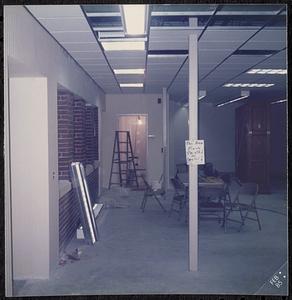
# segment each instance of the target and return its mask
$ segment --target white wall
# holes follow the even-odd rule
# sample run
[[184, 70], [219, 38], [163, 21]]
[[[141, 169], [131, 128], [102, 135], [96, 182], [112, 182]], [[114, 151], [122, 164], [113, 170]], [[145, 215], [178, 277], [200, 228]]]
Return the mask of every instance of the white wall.
[[162, 104], [157, 103], [157, 98], [162, 98], [162, 94], [108, 94], [106, 97], [106, 111], [102, 113], [102, 169], [103, 169], [102, 176], [102, 183], [103, 187], [108, 187], [112, 155], [114, 139], [114, 133], [117, 128], [117, 116], [120, 114], [148, 114], [148, 135], [155, 135], [155, 138], [148, 138], [148, 161], [147, 165], [148, 179], [150, 182], [154, 180], [159, 180], [163, 170], [163, 153], [161, 153], [161, 149], [163, 146], [163, 117]]
[[228, 105], [218, 108], [206, 103], [201, 103], [199, 106], [199, 138], [205, 140], [206, 162], [212, 162], [215, 168], [220, 171], [233, 172], [235, 171], [235, 109], [236, 105]]
[[11, 170], [12, 204], [13, 220], [12, 225], [13, 247], [13, 273], [14, 279], [38, 278], [48, 278], [50, 270], [49, 266], [50, 250], [49, 243], [50, 239], [49, 220], [49, 185], [48, 187], [49, 177], [48, 152], [49, 151], [47, 134], [48, 130], [47, 110], [47, 106], [42, 104], [47, 102], [48, 95], [47, 78], [10, 78], [10, 97], [11, 103], [10, 107], [11, 111], [10, 117], [11, 129]]
[[[206, 103], [201, 102], [199, 105], [199, 138], [205, 140], [205, 148], [206, 162], [212, 162], [215, 168], [221, 171], [235, 172], [235, 117], [234, 112], [236, 105], [229, 105], [218, 108]], [[188, 139], [188, 109], [170, 100], [170, 176], [174, 176], [175, 172], [175, 164], [185, 162], [185, 147], [184, 143], [185, 139]]]
[[169, 124], [169, 151], [170, 155], [169, 160], [170, 178], [174, 176], [176, 171], [175, 166], [179, 163], [183, 163], [186, 161], [185, 150], [185, 140], [188, 139], [188, 109], [180, 105], [173, 101], [169, 101], [169, 119], [170, 117]]
[[[49, 203], [47, 203], [46, 197], [42, 198], [44, 207], [48, 205], [49, 209], [47, 212], [49, 217], [50, 245], [50, 270], [53, 270], [57, 264], [58, 256], [58, 241], [59, 237], [58, 230], [58, 182], [52, 178], [58, 174], [57, 124], [57, 85], [60, 84], [89, 102], [102, 107], [104, 100], [104, 95], [102, 91], [71, 57], [56, 42], [39, 24], [28, 12], [23, 6], [4, 6], [4, 30], [5, 50], [4, 64], [7, 66], [4, 73], [5, 79], [5, 88], [8, 89], [8, 78], [17, 77], [43, 77], [47, 78], [48, 89], [47, 92], [48, 98], [42, 101], [41, 105], [45, 108], [42, 112], [44, 120], [47, 120], [47, 132], [42, 132], [43, 136], [48, 142], [49, 147], [48, 152], [43, 152], [43, 159], [48, 163], [48, 169], [37, 170], [48, 176], [46, 183], [49, 193]], [[9, 135], [8, 118], [8, 114], [5, 117], [6, 124], [5, 131], [5, 136]], [[15, 151], [11, 161], [18, 159], [17, 151]], [[23, 180], [29, 184], [31, 179], [28, 175]], [[13, 189], [17, 189], [17, 186], [12, 186], [12, 201], [14, 201], [13, 196]], [[37, 209], [33, 206], [31, 213], [37, 213]], [[5, 144], [5, 151], [9, 151], [9, 144]], [[17, 222], [17, 219], [12, 216], [13, 222]], [[8, 94], [4, 102], [8, 103]], [[29, 232], [29, 228], [21, 228]], [[34, 131], [30, 132], [37, 138]], [[45, 269], [43, 276], [47, 275]], [[27, 124], [24, 119], [23, 125]], [[35, 125], [37, 128], [38, 124], [36, 121]], [[29, 114], [25, 117], [30, 118]]]

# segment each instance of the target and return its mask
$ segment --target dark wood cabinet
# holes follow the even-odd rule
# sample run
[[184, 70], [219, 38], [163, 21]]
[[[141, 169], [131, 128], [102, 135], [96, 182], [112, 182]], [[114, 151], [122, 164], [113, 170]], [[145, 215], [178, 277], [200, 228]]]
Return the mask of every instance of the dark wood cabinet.
[[235, 116], [236, 131], [235, 142], [236, 142], [235, 149], [235, 158], [236, 174], [241, 181], [246, 182], [255, 182], [259, 184], [259, 192], [264, 193], [270, 193], [270, 105], [264, 101], [251, 101], [246, 104], [236, 109]]

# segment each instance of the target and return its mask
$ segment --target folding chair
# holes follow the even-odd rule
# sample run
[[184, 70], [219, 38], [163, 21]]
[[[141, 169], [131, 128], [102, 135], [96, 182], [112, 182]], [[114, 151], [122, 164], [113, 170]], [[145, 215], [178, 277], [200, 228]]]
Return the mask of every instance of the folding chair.
[[224, 220], [224, 216], [225, 210], [224, 211], [225, 190], [225, 186], [224, 189], [220, 188], [199, 188], [198, 198], [199, 202], [198, 204], [199, 206], [199, 222], [203, 219], [201, 218], [218, 220], [219, 223]]
[[171, 182], [174, 188], [174, 195], [171, 204], [169, 214], [170, 217], [173, 211], [174, 211], [178, 213], [179, 215], [179, 221], [183, 213], [183, 211], [187, 209], [188, 196], [187, 187], [177, 178], [171, 178]]
[[217, 177], [218, 175], [218, 171], [214, 168], [212, 163], [208, 162], [206, 162], [204, 166], [204, 172], [205, 176]]
[[224, 181], [225, 185], [225, 187], [223, 197], [226, 197], [225, 201], [227, 201], [231, 202], [230, 190], [231, 180], [231, 175], [228, 173], [219, 173], [219, 177]]
[[[241, 230], [242, 226], [244, 226], [246, 219], [254, 221], [258, 223], [259, 230], [261, 230], [261, 225], [256, 206], [256, 199], [258, 192], [258, 185], [255, 183], [242, 183], [239, 189], [233, 202], [226, 201], [225, 206], [225, 213], [224, 226], [226, 232], [226, 221], [240, 222], [239, 232]], [[231, 212], [238, 210], [240, 214], [241, 221], [236, 220], [228, 218]], [[249, 216], [250, 212], [255, 214], [255, 219]], [[243, 198], [246, 201], [242, 202]]]
[[178, 177], [178, 174], [182, 174], [183, 172], [183, 174], [188, 173], [188, 165], [185, 163], [178, 163], [180, 164], [176, 164], [176, 172], [175, 177]]
[[143, 175], [141, 177], [144, 183], [145, 187], [145, 189], [142, 202], [140, 207], [142, 210], [142, 212], [144, 212], [146, 205], [148, 197], [152, 197], [156, 200], [163, 211], [166, 212], [166, 210], [162, 204], [159, 199], [159, 197], [164, 195], [165, 192], [162, 189], [158, 190], [154, 190], [152, 186], [148, 183]]
[[185, 163], [178, 163], [180, 164], [176, 164], [176, 169], [175, 178], [179, 180], [181, 182], [188, 182], [189, 174], [189, 169], [187, 164]]

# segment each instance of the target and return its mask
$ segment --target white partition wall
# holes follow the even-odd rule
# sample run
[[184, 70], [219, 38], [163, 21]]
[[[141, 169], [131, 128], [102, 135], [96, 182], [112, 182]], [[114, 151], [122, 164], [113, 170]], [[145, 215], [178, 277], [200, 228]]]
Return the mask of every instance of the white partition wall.
[[46, 78], [10, 78], [10, 105], [11, 161], [11, 190], [12, 212], [12, 234], [13, 240], [12, 244], [13, 270], [13, 279], [44, 278], [48, 278], [50, 271], [50, 257], [49, 198], [48, 123], [48, 87]]
[[[11, 150], [11, 154], [16, 153], [21, 154], [20, 140], [16, 139], [20, 134], [30, 126], [31, 131], [26, 140], [33, 139], [38, 140], [37, 148], [30, 142], [31, 151], [37, 151], [43, 155], [37, 168], [33, 165], [27, 169], [26, 180], [31, 179], [31, 184], [24, 187], [28, 193], [28, 188], [42, 190], [42, 195], [38, 195], [47, 206], [46, 211], [48, 215], [42, 221], [41, 227], [46, 224], [50, 233], [50, 242], [46, 247], [45, 253], [38, 251], [38, 257], [49, 255], [51, 272], [57, 266], [59, 251], [59, 235], [58, 226], [59, 210], [58, 171], [57, 112], [57, 88], [59, 84], [65, 87], [88, 102], [97, 105], [101, 110], [104, 105], [104, 93], [84, 71], [35, 19], [23, 5], [9, 5], [4, 7], [4, 48], [5, 54], [4, 58], [5, 70], [5, 150], [5, 199], [6, 231], [6, 289], [7, 295], [11, 294], [11, 282], [9, 274], [9, 270], [12, 264], [9, 260], [10, 245], [9, 240], [11, 233], [9, 229], [10, 220], [16, 226], [14, 216], [10, 217], [10, 211], [9, 170], [10, 166], [9, 155], [9, 147]], [[33, 80], [42, 80], [38, 77], [47, 78], [47, 97], [33, 98], [27, 90], [27, 101], [23, 96], [16, 103], [11, 97], [22, 96], [19, 94], [12, 94], [18, 92], [18, 88], [12, 88], [9, 96], [8, 91], [8, 78], [16, 78], [11, 81], [11, 85], [19, 85], [25, 88], [23, 82], [28, 81], [28, 88]], [[42, 186], [29, 175], [34, 172], [40, 175], [35, 180], [39, 180], [47, 175], [48, 190], [43, 190]], [[9, 132], [9, 123], [13, 126], [11, 117], [17, 120], [16, 127]], [[9, 136], [16, 142], [17, 149], [10, 145]], [[33, 204], [29, 204], [31, 200], [26, 197], [26, 206], [38, 207]], [[38, 278], [45, 278], [44, 273], [39, 273]], [[42, 126], [46, 120], [46, 129]], [[12, 190], [11, 195], [11, 202], [14, 195]], [[27, 155], [25, 162], [30, 161]], [[23, 213], [21, 218], [28, 217]], [[30, 228], [33, 232], [38, 228]], [[48, 263], [47, 256], [43, 260]], [[34, 222], [34, 227], [40, 224]], [[46, 145], [42, 140], [46, 138]], [[9, 106], [12, 115], [9, 115]], [[40, 131], [44, 134], [35, 134]], [[15, 178], [11, 177], [12, 184]], [[10, 238], [13, 242], [14, 235]], [[36, 95], [32, 89], [32, 95]], [[15, 111], [11, 111], [14, 106]], [[36, 272], [33, 277], [37, 277]], [[49, 220], [45, 219], [49, 216]]]

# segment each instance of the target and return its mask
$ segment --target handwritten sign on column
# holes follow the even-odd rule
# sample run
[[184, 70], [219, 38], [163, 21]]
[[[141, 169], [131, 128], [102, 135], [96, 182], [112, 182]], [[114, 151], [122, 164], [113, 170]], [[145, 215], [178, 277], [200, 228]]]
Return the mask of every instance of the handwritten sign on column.
[[187, 140], [185, 141], [186, 157], [186, 161], [188, 165], [196, 165], [205, 164], [205, 159], [204, 144], [204, 140]]

